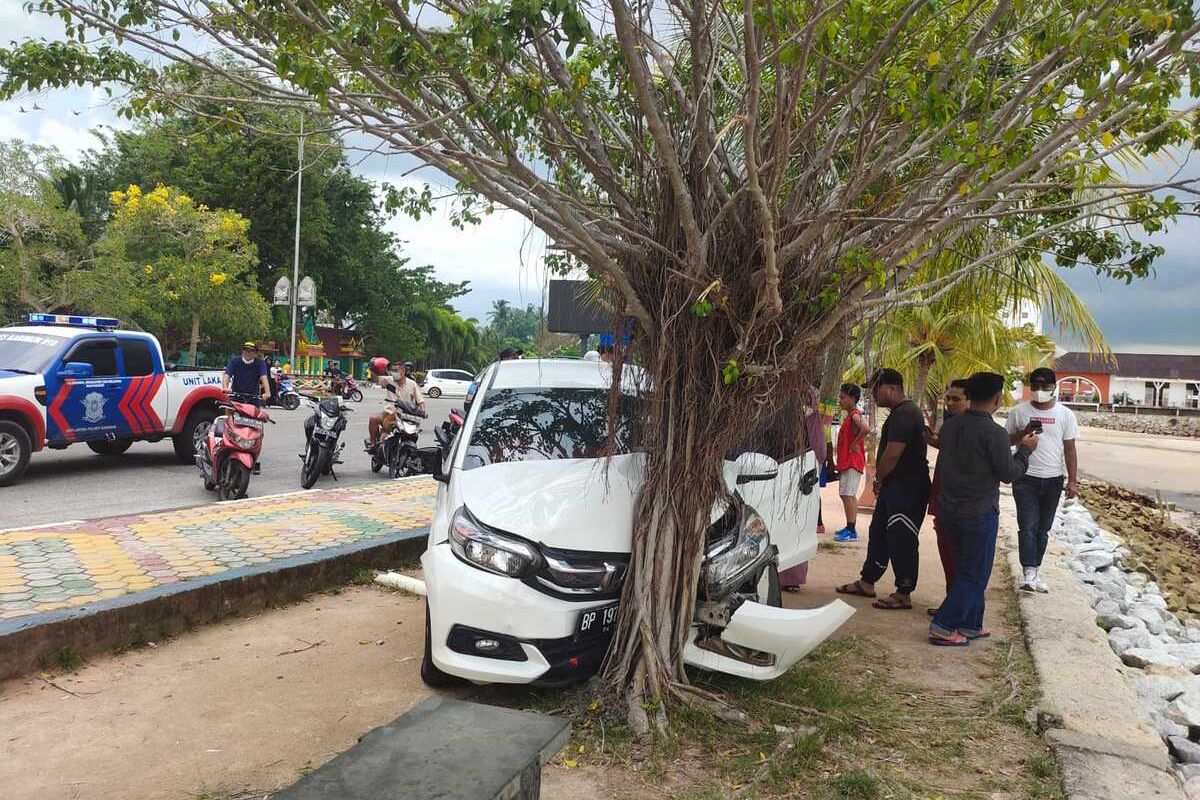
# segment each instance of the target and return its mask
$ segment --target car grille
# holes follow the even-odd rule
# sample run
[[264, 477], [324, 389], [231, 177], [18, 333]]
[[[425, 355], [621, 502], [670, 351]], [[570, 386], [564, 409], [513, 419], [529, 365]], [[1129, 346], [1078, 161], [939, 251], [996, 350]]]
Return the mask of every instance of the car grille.
[[619, 596], [629, 562], [629, 554], [565, 550], [541, 545], [540, 550], [543, 558], [539, 568], [526, 580], [533, 588], [561, 599], [585, 601], [614, 598]]

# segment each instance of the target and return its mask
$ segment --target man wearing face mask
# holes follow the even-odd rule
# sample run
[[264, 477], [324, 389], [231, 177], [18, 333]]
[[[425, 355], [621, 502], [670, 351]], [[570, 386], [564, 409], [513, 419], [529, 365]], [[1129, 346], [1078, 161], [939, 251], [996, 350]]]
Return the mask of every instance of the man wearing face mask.
[[1030, 433], [1038, 433], [1040, 444], [1029, 460], [1029, 466], [1025, 476], [1013, 484], [1012, 490], [1018, 518], [1019, 553], [1024, 575], [1020, 587], [1024, 591], [1049, 592], [1048, 588], [1038, 573], [1048, 542], [1048, 536], [1065, 485], [1067, 499], [1074, 498], [1078, 492], [1078, 461], [1075, 441], [1078, 434], [1078, 424], [1074, 411], [1055, 401], [1056, 376], [1053, 370], [1044, 367], [1033, 370], [1029, 377], [1032, 401], [1020, 404], [1009, 413], [1006, 425], [1012, 444], [1016, 444]]

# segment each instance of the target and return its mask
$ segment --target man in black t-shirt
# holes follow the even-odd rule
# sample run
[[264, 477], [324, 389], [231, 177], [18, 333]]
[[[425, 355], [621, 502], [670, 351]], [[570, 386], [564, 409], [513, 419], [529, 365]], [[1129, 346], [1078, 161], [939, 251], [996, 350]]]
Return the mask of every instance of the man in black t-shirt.
[[876, 456], [876, 475], [874, 481], [876, 503], [870, 527], [867, 553], [860, 579], [837, 588], [838, 593], [876, 597], [875, 584], [885, 573], [890, 562], [894, 574], [896, 590], [891, 596], [874, 600], [873, 607], [886, 610], [908, 609], [912, 608], [910, 596], [917, 583], [919, 555], [919, 531], [926, 513], [931, 488], [924, 436], [925, 421], [920, 410], [904, 393], [902, 376], [894, 369], [881, 369], [874, 374], [868, 384], [876, 404], [891, 411], [883, 426]]

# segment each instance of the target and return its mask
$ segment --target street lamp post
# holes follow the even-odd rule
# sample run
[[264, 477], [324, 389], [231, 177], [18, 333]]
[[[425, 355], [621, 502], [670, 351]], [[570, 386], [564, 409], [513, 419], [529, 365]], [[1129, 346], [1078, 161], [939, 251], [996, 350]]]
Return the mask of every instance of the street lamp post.
[[304, 163], [304, 118], [301, 114], [300, 123], [300, 135], [298, 141], [298, 157], [296, 211], [294, 242], [294, 260], [291, 299], [291, 325], [290, 348], [290, 361], [294, 371], [296, 363], [297, 311], [297, 288], [299, 284], [300, 228], [302, 188], [302, 180]]

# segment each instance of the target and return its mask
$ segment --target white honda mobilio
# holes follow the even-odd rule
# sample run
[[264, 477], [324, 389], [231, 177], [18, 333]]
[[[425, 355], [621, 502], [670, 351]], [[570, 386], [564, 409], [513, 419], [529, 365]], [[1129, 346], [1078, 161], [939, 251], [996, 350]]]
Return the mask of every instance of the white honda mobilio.
[[[446, 456], [427, 550], [422, 558], [427, 591], [426, 641], [421, 675], [433, 687], [459, 680], [506, 683], [566, 683], [589, 676], [600, 667], [610, 642], [630, 552], [635, 502], [641, 484], [644, 455], [637, 451], [633, 427], [634, 369], [626, 368], [617, 431], [608, 435], [611, 366], [597, 362], [561, 360], [513, 360], [495, 363], [483, 373], [470, 413]], [[746, 453], [725, 464], [730, 496], [713, 510], [693, 629], [683, 655], [693, 665], [759, 680], [777, 677], [824, 640], [854, 612], [839, 599], [814, 610], [781, 608], [777, 570], [810, 560], [816, 553], [817, 467], [812, 451], [777, 462], [764, 454]]]

